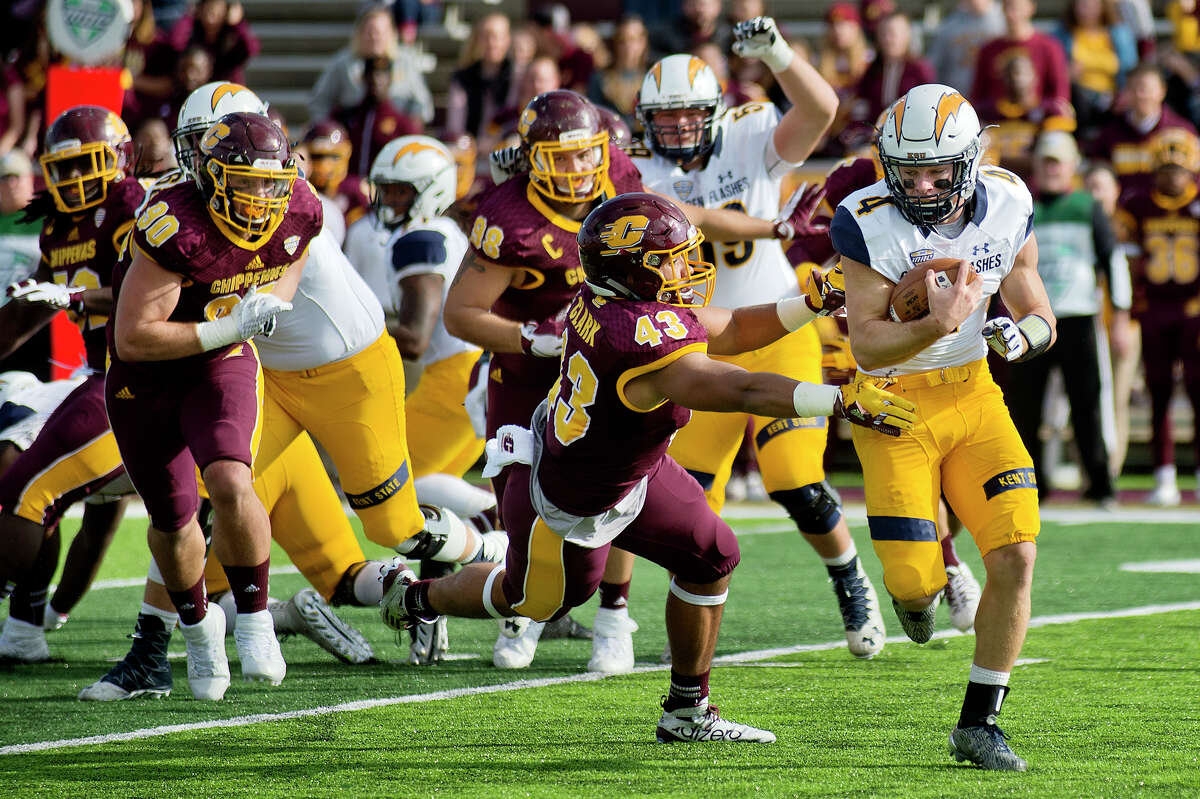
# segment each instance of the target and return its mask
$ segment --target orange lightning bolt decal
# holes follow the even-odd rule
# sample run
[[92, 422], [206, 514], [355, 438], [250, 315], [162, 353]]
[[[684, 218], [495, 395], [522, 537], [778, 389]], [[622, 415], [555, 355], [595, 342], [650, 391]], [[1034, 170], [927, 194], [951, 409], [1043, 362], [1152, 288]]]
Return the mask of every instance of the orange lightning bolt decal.
[[211, 101], [212, 108], [215, 113], [219, 100], [226, 95], [233, 95], [242, 91], [249, 91], [247, 87], [234, 83], [225, 83], [216, 89], [213, 93]]
[[950, 118], [956, 115], [960, 107], [966, 102], [964, 97], [958, 93], [944, 95], [939, 99], [936, 111], [936, 117], [934, 133], [934, 140], [939, 143], [943, 131]]

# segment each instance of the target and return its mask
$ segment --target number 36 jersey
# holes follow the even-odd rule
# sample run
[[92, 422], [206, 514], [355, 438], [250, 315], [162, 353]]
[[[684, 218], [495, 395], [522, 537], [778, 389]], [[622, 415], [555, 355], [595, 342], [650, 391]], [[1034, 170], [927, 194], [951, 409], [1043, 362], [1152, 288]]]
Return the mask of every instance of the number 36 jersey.
[[953, 238], [945, 237], [930, 227], [914, 225], [901, 215], [883, 180], [848, 195], [837, 207], [829, 232], [838, 254], [867, 265], [895, 283], [914, 267], [939, 257], [964, 259], [982, 279], [984, 302], [956, 329], [906, 361], [868, 374], [883, 375], [910, 374], [940, 368], [966, 365], [987, 356], [987, 345], [980, 332], [986, 320], [988, 301], [1011, 270], [1016, 256], [1032, 234], [1033, 215], [1031, 194], [1018, 176], [996, 166], [981, 169], [972, 199], [965, 212], [971, 215], [964, 230]]
[[592, 516], [610, 509], [645, 477], [655, 471], [676, 431], [688, 422], [691, 411], [666, 399], [650, 410], [639, 410], [630, 404], [624, 392], [629, 380], [663, 367], [691, 352], [707, 352], [707, 331], [689, 309], [652, 302], [603, 299], [585, 285], [568, 309], [566, 337], [558, 381], [551, 386], [543, 455], [537, 477], [543, 493], [556, 507], [579, 516]]
[[[713, 150], [703, 168], [684, 171], [672, 161], [643, 147], [631, 148], [630, 153], [646, 187], [684, 203], [711, 208], [726, 208], [764, 219], [773, 219], [779, 214], [782, 179], [797, 165], [781, 159], [775, 151], [773, 137], [780, 118], [776, 107], [769, 103], [751, 103], [729, 110], [718, 123]], [[761, 239], [736, 242], [705, 242], [706, 259], [718, 266], [713, 305], [732, 308], [773, 301], [799, 293], [797, 277], [778, 240]]]

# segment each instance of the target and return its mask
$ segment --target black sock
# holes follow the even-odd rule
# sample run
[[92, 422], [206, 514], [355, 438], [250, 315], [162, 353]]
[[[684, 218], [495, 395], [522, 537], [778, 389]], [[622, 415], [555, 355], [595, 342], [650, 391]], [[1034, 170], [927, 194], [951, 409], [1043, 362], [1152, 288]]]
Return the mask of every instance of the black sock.
[[420, 580], [411, 584], [406, 590], [403, 601], [404, 606], [409, 615], [427, 621], [435, 621], [440, 614], [431, 607], [429, 600], [429, 587], [433, 580]]
[[669, 712], [686, 707], [696, 707], [708, 697], [708, 686], [710, 671], [706, 671], [700, 675], [683, 675], [672, 669], [671, 674], [669, 692], [663, 706], [665, 710]]
[[959, 727], [994, 725], [1005, 698], [1009, 690], [1008, 686], [992, 685], [973, 682], [968, 683], [958, 723]]

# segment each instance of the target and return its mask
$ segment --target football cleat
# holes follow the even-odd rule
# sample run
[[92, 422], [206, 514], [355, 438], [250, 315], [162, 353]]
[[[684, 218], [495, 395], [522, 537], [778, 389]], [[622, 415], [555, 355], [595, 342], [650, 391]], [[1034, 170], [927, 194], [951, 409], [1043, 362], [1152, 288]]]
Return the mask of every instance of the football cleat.
[[717, 707], [708, 703], [706, 698], [699, 706], [682, 708], [672, 711], [664, 710], [656, 728], [657, 743], [692, 742], [730, 742], [773, 743], [777, 737], [771, 732], [729, 720], [721, 718]]
[[286, 667], [274, 629], [274, 623], [269, 611], [265, 610], [251, 613], [238, 613], [233, 636], [241, 665], [242, 676], [245, 681], [264, 681], [273, 686], [279, 685], [285, 677]]
[[936, 619], [936, 610], [940, 600], [940, 594], [923, 611], [908, 611], [893, 598], [893, 607], [905, 632], [912, 641], [921, 644], [928, 642], [931, 638], [934, 631]]
[[984, 769], [1022, 772], [1027, 771], [1028, 765], [1026, 761], [1015, 754], [1006, 741], [1007, 737], [999, 727], [993, 723], [979, 726], [955, 727], [949, 735], [949, 752], [956, 762], [968, 761]]
[[409, 659], [410, 665], [429, 665], [442, 662], [448, 652], [448, 639], [447, 620], [444, 615], [433, 622], [413, 625], [409, 631], [411, 637]]
[[545, 623], [517, 617], [501, 620], [501, 632], [493, 647], [493, 663], [495, 667], [507, 669], [523, 669], [530, 665], [536, 652], [538, 642], [545, 627]]
[[187, 647], [188, 675], [189, 686], [195, 699], [213, 701], [222, 699], [230, 684], [230, 675], [224, 641], [226, 624], [225, 615], [218, 604], [209, 604], [206, 616], [196, 625], [179, 625]]
[[147, 614], [139, 614], [133, 635], [133, 644], [124, 658], [99, 680], [81, 690], [77, 698], [82, 701], [118, 701], [141, 697], [162, 698], [169, 695], [173, 687], [172, 671], [167, 658], [167, 647], [171, 634], [160, 617]]
[[632, 633], [638, 629], [637, 623], [629, 616], [627, 608], [614, 609], [598, 608], [593, 626], [592, 653], [587, 670], [607, 674], [621, 674], [631, 672], [634, 667], [634, 658]]
[[946, 566], [947, 584], [945, 591], [945, 597], [950, 613], [951, 622], [956, 629], [965, 632], [972, 629], [981, 594], [981, 588], [968, 566], [964, 563], [956, 566]]
[[504, 563], [510, 539], [505, 531], [492, 530], [480, 534], [481, 544], [480, 550], [473, 562]]
[[297, 592], [289, 601], [275, 604], [270, 607], [276, 630], [281, 634], [300, 633], [343, 662], [351, 664], [367, 663], [373, 659], [374, 651], [370, 644], [360, 632], [339, 617], [314, 589], [307, 588]]
[[396, 558], [382, 575], [383, 594], [379, 606], [381, 619], [389, 628], [399, 631], [407, 629], [413, 625], [426, 621], [410, 614], [404, 604], [404, 599], [407, 589], [416, 579], [415, 573]]
[[541, 636], [541, 640], [562, 639], [569, 639], [592, 640], [594, 636], [592, 630], [576, 621], [569, 613], [558, 620], [546, 623]]
[[1159, 482], [1148, 496], [1146, 500], [1147, 504], [1162, 507], [1174, 507], [1179, 505], [1181, 501], [1181, 495], [1176, 484], [1173, 482]]
[[45, 607], [43, 625], [44, 630], [48, 632], [60, 630], [66, 624], [69, 619], [69, 614], [56, 612], [48, 601]]
[[871, 659], [881, 651], [885, 643], [886, 631], [875, 589], [862, 567], [860, 559], [855, 558], [853, 571], [847, 567], [831, 578], [843, 620], [848, 649], [856, 658]]
[[0, 660], [5, 660], [31, 664], [44, 662], [51, 659], [43, 628], [9, 616], [5, 621], [0, 637]]

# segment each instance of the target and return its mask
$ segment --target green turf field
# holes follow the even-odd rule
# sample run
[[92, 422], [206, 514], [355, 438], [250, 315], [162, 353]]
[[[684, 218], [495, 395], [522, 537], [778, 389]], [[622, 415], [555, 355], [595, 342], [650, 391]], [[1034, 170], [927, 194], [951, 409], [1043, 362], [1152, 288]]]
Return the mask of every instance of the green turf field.
[[[375, 644], [381, 664], [345, 667], [303, 638], [283, 643], [289, 669], [283, 686], [272, 688], [235, 681], [221, 703], [191, 700], [182, 657], [175, 661], [176, 690], [168, 700], [81, 704], [73, 697], [126, 651], [141, 587], [98, 587], [86, 597], [64, 629], [48, 634], [54, 663], [0, 667], [0, 782], [11, 796], [154, 797], [263, 796], [626, 796], [1193, 797], [1200, 795], [1200, 544], [1200, 512], [1129, 510], [1101, 518], [1059, 510], [1044, 524], [1034, 590], [1034, 621], [1001, 723], [1032, 770], [1024, 775], [986, 773], [949, 761], [945, 739], [957, 716], [972, 646], [970, 636], [946, 635], [922, 647], [897, 639], [900, 628], [888, 607], [889, 643], [873, 662], [855, 661], [840, 646], [841, 624], [822, 566], [772, 507], [742, 506], [736, 521], [744, 557], [734, 577], [712, 681], [713, 700], [725, 715], [775, 731], [777, 745], [657, 745], [652, 742], [667, 674], [657, 663], [665, 641], [662, 617], [665, 577], [657, 568], [639, 561], [630, 606], [642, 629], [634, 635], [640, 672], [604, 680], [583, 674], [591, 645], [584, 641], [544, 641], [530, 671], [498, 671], [489, 664], [495, 623], [453, 620], [449, 628], [455, 660], [433, 669], [406, 666], [405, 653], [368, 609], [341, 609]], [[144, 521], [127, 521], [99, 578], [106, 583], [145, 575]], [[869, 573], [881, 583], [860, 510], [849, 515]], [[1192, 572], [1122, 571], [1127, 562], [1190, 561]], [[272, 578], [272, 595], [285, 597], [304, 585], [295, 573]], [[969, 541], [959, 547], [980, 576], [983, 570]], [[595, 601], [577, 614], [590, 623]], [[178, 634], [171, 651], [184, 652]]]

